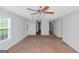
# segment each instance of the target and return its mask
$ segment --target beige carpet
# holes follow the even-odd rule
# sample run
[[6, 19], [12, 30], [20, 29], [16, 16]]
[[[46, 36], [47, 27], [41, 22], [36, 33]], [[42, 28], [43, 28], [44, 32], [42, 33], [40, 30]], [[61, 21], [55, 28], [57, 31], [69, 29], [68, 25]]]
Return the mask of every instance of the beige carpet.
[[29, 36], [27, 37], [23, 40], [11, 48], [9, 50], [10, 53], [76, 53], [76, 51], [62, 41], [62, 39], [59, 39], [57, 38], [53, 35], [49, 36]]

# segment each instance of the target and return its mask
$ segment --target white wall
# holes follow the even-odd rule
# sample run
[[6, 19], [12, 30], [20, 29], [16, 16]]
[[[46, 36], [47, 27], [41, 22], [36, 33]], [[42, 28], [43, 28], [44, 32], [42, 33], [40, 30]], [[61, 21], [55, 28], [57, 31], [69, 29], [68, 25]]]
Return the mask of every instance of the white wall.
[[41, 22], [41, 35], [49, 35], [49, 20], [45, 19], [42, 19]]
[[[41, 35], [49, 35], [49, 20], [42, 19], [41, 22]], [[33, 22], [29, 21], [28, 22], [28, 32], [27, 30], [28, 35], [36, 35], [36, 21], [34, 20]], [[27, 24], [27, 23], [26, 22], [26, 24]]]
[[10, 33], [11, 31], [11, 35], [10, 39], [5, 39], [7, 40], [0, 41], [0, 50], [7, 50], [15, 44], [21, 40], [25, 37], [25, 20], [22, 18], [6, 10], [2, 9], [0, 9], [0, 16], [4, 16], [12, 18], [11, 19], [11, 28], [9, 29], [11, 29]]
[[52, 32], [58, 37], [62, 37], [62, 20], [60, 19], [55, 19], [57, 20], [53, 20], [53, 31]]
[[61, 19], [63, 19], [63, 38], [64, 42], [65, 42], [75, 49], [79, 52], [79, 10], [77, 11], [76, 11], [70, 14], [65, 16]]
[[29, 28], [29, 23], [26, 19], [25, 21], [25, 26], [24, 24], [25, 28], [25, 36], [29, 35], [28, 34]]
[[28, 25], [28, 35], [36, 35], [36, 21], [30, 22], [29, 20]]
[[63, 41], [66, 43], [79, 52], [79, 10], [76, 11], [71, 13], [59, 19], [54, 20], [53, 23], [53, 32], [56, 36], [61, 37], [63, 37]]

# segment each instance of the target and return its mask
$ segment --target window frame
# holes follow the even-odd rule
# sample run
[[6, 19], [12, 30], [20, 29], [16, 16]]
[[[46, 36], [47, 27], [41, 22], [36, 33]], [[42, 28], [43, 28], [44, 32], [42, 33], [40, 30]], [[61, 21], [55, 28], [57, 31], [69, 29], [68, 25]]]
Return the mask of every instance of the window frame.
[[0, 42], [3, 41], [7, 40], [11, 38], [11, 18], [6, 16], [0, 16], [0, 18], [5, 17], [7, 18], [8, 22], [8, 34], [7, 32], [8, 35], [6, 39], [0, 40]]

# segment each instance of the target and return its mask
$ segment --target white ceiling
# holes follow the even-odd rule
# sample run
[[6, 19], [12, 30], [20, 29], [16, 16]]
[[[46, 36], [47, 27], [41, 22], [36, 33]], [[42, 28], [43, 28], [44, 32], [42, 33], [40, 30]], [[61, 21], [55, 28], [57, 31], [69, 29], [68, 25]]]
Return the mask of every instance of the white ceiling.
[[41, 14], [44, 16], [38, 17], [38, 15], [30, 15], [30, 14], [35, 12], [33, 11], [27, 10], [27, 8], [37, 9], [36, 10], [40, 7], [38, 6], [3, 6], [5, 7], [0, 7], [6, 9], [16, 14], [25, 18], [25, 19], [29, 19], [30, 20], [35, 19], [35, 20], [39, 18], [40, 19], [45, 19], [43, 18], [47, 19], [46, 18], [50, 20], [53, 20], [59, 18], [72, 12], [79, 9], [79, 7], [77, 6], [50, 6], [49, 11], [52, 11], [56, 13], [52, 15], [51, 13], [51, 15], [47, 14]]

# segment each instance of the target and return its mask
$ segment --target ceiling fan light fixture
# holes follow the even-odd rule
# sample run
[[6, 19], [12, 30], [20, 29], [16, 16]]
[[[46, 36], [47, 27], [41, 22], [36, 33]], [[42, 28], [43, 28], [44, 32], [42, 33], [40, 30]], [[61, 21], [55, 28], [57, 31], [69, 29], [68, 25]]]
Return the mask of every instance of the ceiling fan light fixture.
[[[35, 9], [27, 8], [28, 10], [35, 11], [36, 13], [33, 13], [31, 15], [40, 14], [41, 15], [43, 13], [43, 14], [54, 14], [54, 12], [47, 12], [48, 9], [51, 8], [49, 6], [45, 6], [45, 7], [41, 6], [39, 7], [40, 9], [37, 10], [34, 10]], [[43, 8], [42, 7], [43, 7]]]

